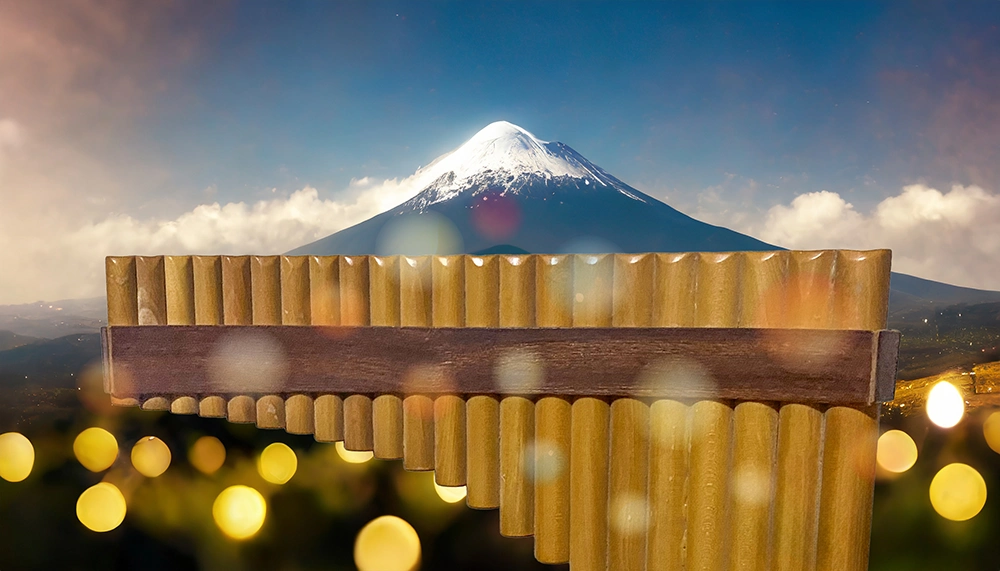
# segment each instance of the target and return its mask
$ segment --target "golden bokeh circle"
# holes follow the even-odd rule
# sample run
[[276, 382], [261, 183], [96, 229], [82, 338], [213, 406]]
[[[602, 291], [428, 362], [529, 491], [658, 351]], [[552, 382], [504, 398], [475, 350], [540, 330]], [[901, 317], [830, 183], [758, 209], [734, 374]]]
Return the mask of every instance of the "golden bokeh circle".
[[127, 510], [125, 498], [122, 493], [115, 485], [108, 482], [101, 482], [85, 490], [80, 496], [76, 505], [76, 513], [79, 521], [90, 530], [97, 532], [106, 532], [117, 528], [123, 521]]
[[933, 478], [929, 490], [930, 500], [933, 507], [938, 514], [947, 519], [955, 521], [964, 521], [970, 519], [979, 513], [985, 504], [987, 493], [986, 483], [981, 475], [973, 467], [960, 463], [953, 463], [942, 468]]
[[226, 458], [226, 448], [218, 438], [211, 436], [203, 436], [196, 441], [192, 446], [189, 452], [189, 462], [197, 469], [204, 474], [211, 475], [220, 469], [224, 463]]
[[915, 463], [918, 457], [918, 452], [915, 442], [908, 434], [900, 430], [889, 430], [879, 437], [877, 451], [877, 462], [880, 467], [892, 473], [901, 473], [910, 469]]
[[271, 483], [278, 484], [285, 484], [293, 477], [297, 469], [297, 458], [295, 452], [283, 443], [277, 442], [269, 445], [260, 454], [257, 465], [258, 471], [262, 478]]
[[35, 456], [34, 449], [29, 439], [20, 433], [14, 432], [0, 434], [0, 478], [10, 482], [21, 482], [29, 476], [33, 467]]
[[419, 566], [421, 554], [420, 542], [417, 533], [409, 523], [396, 516], [387, 515], [376, 518], [364, 526], [356, 538], [354, 549], [354, 559], [359, 571], [414, 571]]
[[335, 444], [335, 448], [338, 455], [346, 462], [354, 464], [359, 464], [367, 462], [373, 458], [373, 451], [352, 451], [346, 449], [342, 441], [337, 441]]
[[74, 441], [73, 446], [74, 455], [85, 468], [93, 472], [101, 472], [111, 467], [117, 458], [119, 450], [117, 441], [113, 435], [105, 429], [97, 427], [91, 427], [81, 432]]
[[456, 503], [465, 499], [467, 495], [467, 490], [466, 486], [441, 486], [435, 481], [434, 483], [435, 491], [440, 498], [447, 503]]
[[168, 446], [161, 440], [154, 436], [141, 438], [133, 447], [131, 453], [131, 461], [136, 470], [147, 477], [154, 478], [159, 476], [165, 472], [171, 463], [171, 453]]
[[985, 422], [983, 428], [984, 436], [989, 447], [995, 452], [1000, 454], [1000, 411], [998, 411], [990, 414], [990, 415]]
[[235, 539], [246, 539], [256, 534], [263, 525], [267, 511], [266, 502], [263, 497], [256, 489], [242, 485], [235, 485], [227, 488], [221, 492], [214, 502], [212, 511], [215, 522], [225, 535]]
[[926, 408], [927, 414], [932, 423], [943, 428], [951, 428], [958, 424], [964, 415], [965, 409], [964, 399], [959, 389], [947, 381], [940, 381], [932, 387], [927, 397]]

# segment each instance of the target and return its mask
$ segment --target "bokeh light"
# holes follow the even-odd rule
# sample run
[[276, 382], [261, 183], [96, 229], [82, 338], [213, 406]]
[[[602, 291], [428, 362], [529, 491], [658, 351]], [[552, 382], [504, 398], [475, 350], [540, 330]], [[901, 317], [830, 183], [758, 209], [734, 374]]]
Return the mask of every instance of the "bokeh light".
[[1000, 454], [1000, 411], [991, 413], [985, 422], [983, 428], [984, 436], [989, 447], [995, 452]]
[[355, 563], [360, 571], [413, 571], [420, 565], [421, 549], [418, 535], [411, 525], [398, 517], [389, 515], [376, 518], [363, 527], [355, 540], [354, 555]]
[[115, 485], [108, 482], [101, 482], [85, 490], [80, 496], [77, 502], [76, 509], [77, 517], [82, 524], [89, 529], [96, 532], [106, 532], [117, 528], [123, 521], [127, 511], [125, 498], [122, 493]]
[[204, 474], [211, 475], [220, 469], [224, 463], [226, 458], [226, 449], [220, 440], [211, 436], [203, 436], [196, 441], [189, 451], [189, 460], [192, 465]]
[[97, 427], [91, 427], [81, 432], [74, 441], [73, 446], [74, 455], [85, 468], [93, 472], [100, 472], [109, 469], [117, 458], [119, 450], [117, 441], [113, 435], [105, 429]]
[[29, 439], [20, 433], [14, 432], [0, 434], [0, 478], [10, 482], [21, 482], [30, 475], [34, 462], [34, 449]]
[[346, 449], [342, 441], [337, 441], [335, 444], [335, 448], [340, 458], [349, 463], [358, 464], [367, 462], [373, 458], [373, 451], [351, 451]]
[[221, 492], [214, 502], [212, 511], [214, 520], [223, 533], [234, 539], [246, 539], [256, 534], [263, 525], [267, 510], [266, 503], [262, 495], [256, 489], [242, 485], [236, 485], [227, 488]]
[[450, 486], [442, 486], [435, 482], [434, 483], [435, 491], [442, 500], [448, 503], [456, 503], [464, 500], [467, 494], [467, 490], [466, 486], [458, 486], [454, 487]]
[[960, 463], [954, 463], [946, 466], [937, 473], [930, 484], [930, 501], [936, 512], [947, 519], [955, 521], [965, 521], [977, 515], [985, 505], [987, 490], [983, 477], [973, 467]]
[[927, 398], [927, 413], [931, 422], [943, 428], [949, 428], [957, 425], [964, 415], [965, 405], [962, 395], [956, 387], [947, 381], [942, 381], [933, 386]]
[[297, 458], [295, 452], [289, 447], [283, 443], [277, 442], [269, 445], [263, 450], [258, 459], [257, 466], [259, 474], [267, 481], [276, 484], [285, 484], [293, 477], [297, 469]]
[[143, 475], [150, 478], [158, 477], [166, 471], [171, 461], [171, 453], [167, 445], [157, 437], [149, 436], [141, 439], [133, 446], [131, 454], [131, 461], [136, 470]]
[[900, 430], [889, 430], [879, 437], [877, 451], [877, 462], [880, 467], [887, 471], [894, 473], [901, 473], [910, 469], [916, 462], [918, 455], [916, 444], [908, 434]]

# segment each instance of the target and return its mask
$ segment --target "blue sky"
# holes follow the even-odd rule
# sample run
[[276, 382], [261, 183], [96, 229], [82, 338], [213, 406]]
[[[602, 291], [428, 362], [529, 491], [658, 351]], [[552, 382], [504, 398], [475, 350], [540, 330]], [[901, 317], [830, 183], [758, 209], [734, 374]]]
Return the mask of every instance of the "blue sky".
[[[0, 0], [0, 33], [13, 48], [0, 51], [0, 242], [18, 252], [0, 261], [11, 265], [64, 264], [74, 255], [79, 273], [100, 286], [98, 260], [109, 252], [226, 252], [242, 247], [283, 252], [306, 235], [293, 230], [246, 238], [255, 226], [294, 227], [289, 204], [296, 195], [303, 209], [328, 213], [323, 220], [299, 220], [310, 235], [328, 233], [377, 213], [374, 205], [406, 194], [405, 177], [497, 119], [512, 121], [546, 140], [563, 141], [625, 182], [694, 216], [793, 247], [894, 247], [903, 271], [965, 285], [1000, 289], [1000, 272], [980, 269], [984, 255], [1000, 254], [1000, 232], [973, 243], [962, 237], [1000, 202], [1000, 3], [754, 2], [298, 2], [142, 3], [71, 0], [39, 4]], [[37, 273], [0, 281], [0, 303], [86, 295], [95, 289], [68, 278], [38, 289], [44, 266]], [[900, 242], [906, 216], [935, 223], [927, 243]], [[71, 255], [62, 246], [84, 242], [90, 246]]]

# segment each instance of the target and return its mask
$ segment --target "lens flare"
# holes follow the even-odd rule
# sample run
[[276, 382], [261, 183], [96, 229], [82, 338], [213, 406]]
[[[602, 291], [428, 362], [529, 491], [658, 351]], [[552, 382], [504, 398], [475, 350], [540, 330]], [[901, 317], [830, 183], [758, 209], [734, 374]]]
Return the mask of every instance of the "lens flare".
[[899, 430], [889, 430], [879, 438], [877, 448], [877, 463], [883, 469], [893, 473], [901, 473], [910, 469], [915, 463], [918, 457], [918, 452], [915, 442], [907, 433]]
[[167, 445], [157, 437], [150, 436], [140, 439], [133, 447], [131, 453], [131, 461], [136, 470], [143, 475], [150, 478], [158, 477], [166, 471], [171, 461], [171, 453]]
[[926, 408], [929, 419], [935, 424], [943, 428], [950, 428], [958, 424], [964, 414], [965, 404], [961, 393], [955, 386], [945, 380], [934, 385], [928, 395]]
[[944, 518], [955, 521], [965, 521], [977, 515], [985, 505], [987, 493], [985, 481], [978, 471], [968, 465], [959, 463], [954, 463], [946, 466], [939, 471], [932, 480], [929, 490], [931, 505]]
[[21, 482], [30, 475], [34, 461], [34, 449], [28, 438], [19, 433], [9, 432], [0, 435], [0, 478], [10, 482]]
[[210, 475], [218, 471], [225, 462], [226, 454], [226, 450], [223, 444], [217, 438], [210, 436], [203, 436], [196, 441], [189, 452], [189, 461], [194, 467], [206, 475]]
[[117, 441], [111, 433], [104, 429], [97, 427], [91, 427], [81, 432], [74, 441], [73, 448], [74, 453], [79, 462], [87, 469], [93, 472], [100, 472], [109, 469], [117, 458], [119, 450]]
[[287, 483], [294, 475], [297, 469], [297, 457], [294, 451], [285, 444], [277, 442], [266, 447], [259, 456], [257, 465], [259, 474], [268, 482], [281, 485]]
[[115, 485], [108, 482], [101, 482], [85, 490], [80, 496], [77, 502], [76, 509], [77, 517], [82, 524], [89, 529], [96, 532], [108, 532], [118, 527], [123, 521], [127, 511], [125, 498], [122, 493]]
[[459, 486], [455, 487], [447, 486], [442, 486], [435, 482], [434, 483], [435, 491], [442, 500], [448, 503], [456, 503], [462, 501], [467, 496], [467, 490], [466, 486]]
[[232, 538], [242, 540], [253, 536], [259, 531], [265, 520], [267, 508], [263, 496], [256, 490], [250, 487], [242, 485], [236, 485], [227, 488], [221, 492], [214, 502], [212, 511], [214, 520], [223, 533]]
[[360, 571], [414, 571], [420, 565], [421, 549], [418, 535], [410, 524], [396, 516], [381, 516], [368, 523], [359, 533], [355, 541], [354, 552], [355, 563]]
[[373, 458], [373, 451], [351, 451], [346, 449], [342, 441], [337, 441], [335, 444], [335, 448], [340, 458], [349, 463], [355, 464], [359, 464], [367, 462]]

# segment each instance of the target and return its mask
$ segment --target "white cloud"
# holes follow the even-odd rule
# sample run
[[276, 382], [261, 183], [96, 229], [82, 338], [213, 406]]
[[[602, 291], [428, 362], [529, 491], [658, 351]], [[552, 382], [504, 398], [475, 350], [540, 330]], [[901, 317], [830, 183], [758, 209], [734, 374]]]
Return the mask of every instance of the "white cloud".
[[859, 212], [836, 192], [822, 191], [799, 195], [788, 204], [771, 207], [761, 223], [748, 223], [733, 228], [774, 244], [793, 249], [824, 249], [831, 248], [864, 249], [889, 248], [893, 250], [893, 270], [943, 282], [985, 289], [1000, 290], [1000, 207], [1000, 197], [975, 186], [954, 186], [947, 193], [920, 184], [903, 187], [901, 194], [884, 199], [868, 214]]

